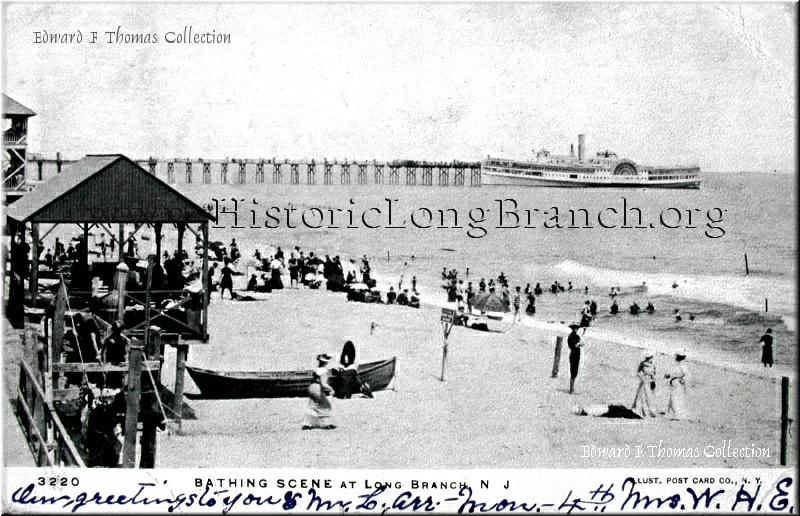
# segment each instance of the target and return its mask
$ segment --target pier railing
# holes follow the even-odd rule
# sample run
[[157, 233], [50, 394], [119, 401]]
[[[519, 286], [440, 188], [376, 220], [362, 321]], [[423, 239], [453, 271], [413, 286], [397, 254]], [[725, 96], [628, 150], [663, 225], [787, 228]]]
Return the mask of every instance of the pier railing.
[[[227, 158], [223, 159], [183, 158], [151, 158], [131, 159], [148, 172], [170, 184], [237, 184], [258, 183], [322, 185], [371, 185], [424, 186], [481, 186], [481, 163], [469, 161], [387, 160], [358, 160], [354, 161], [262, 158], [258, 159]], [[58, 152], [55, 157], [29, 152], [27, 160], [27, 176], [45, 180], [58, 174], [76, 159], [62, 157]]]

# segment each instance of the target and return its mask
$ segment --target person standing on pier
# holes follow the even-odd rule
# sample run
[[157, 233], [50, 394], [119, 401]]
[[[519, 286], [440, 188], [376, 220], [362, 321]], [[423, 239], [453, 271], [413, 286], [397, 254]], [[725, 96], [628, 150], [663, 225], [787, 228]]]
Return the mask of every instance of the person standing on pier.
[[762, 356], [761, 360], [764, 367], [772, 367], [774, 363], [773, 352], [773, 346], [774, 340], [772, 334], [772, 329], [768, 328], [765, 333], [761, 338], [759, 342], [763, 343], [762, 352]]
[[577, 331], [581, 326], [578, 324], [570, 324], [569, 326], [571, 332], [567, 339], [568, 347], [570, 351], [569, 357], [570, 367], [570, 380], [569, 393], [573, 395], [575, 382], [578, 375], [581, 355], [581, 348], [583, 345]]

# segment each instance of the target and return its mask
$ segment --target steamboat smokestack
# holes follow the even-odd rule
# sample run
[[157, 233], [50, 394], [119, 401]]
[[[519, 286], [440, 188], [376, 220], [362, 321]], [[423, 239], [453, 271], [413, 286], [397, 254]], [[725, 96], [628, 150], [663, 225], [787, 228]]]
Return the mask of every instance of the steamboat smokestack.
[[579, 134], [578, 137], [578, 159], [583, 161], [585, 152], [584, 146], [585, 142], [585, 134]]

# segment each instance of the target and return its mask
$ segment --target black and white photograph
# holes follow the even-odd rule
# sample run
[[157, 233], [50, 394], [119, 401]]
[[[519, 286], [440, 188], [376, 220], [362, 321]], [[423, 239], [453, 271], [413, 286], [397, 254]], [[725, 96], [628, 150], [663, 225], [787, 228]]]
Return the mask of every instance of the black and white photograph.
[[3, 224], [2, 261], [3, 512], [314, 513], [659, 511], [797, 512], [797, 320], [797, 3], [98, 3], [2, 2]]

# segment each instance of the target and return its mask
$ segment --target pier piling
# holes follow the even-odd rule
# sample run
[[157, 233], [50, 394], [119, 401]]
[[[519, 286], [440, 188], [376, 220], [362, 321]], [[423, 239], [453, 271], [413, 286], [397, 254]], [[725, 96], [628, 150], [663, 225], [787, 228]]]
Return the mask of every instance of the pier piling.
[[789, 408], [789, 377], [782, 377], [781, 382], [781, 426], [780, 449], [780, 466], [787, 466], [787, 437], [790, 420], [788, 416]]

